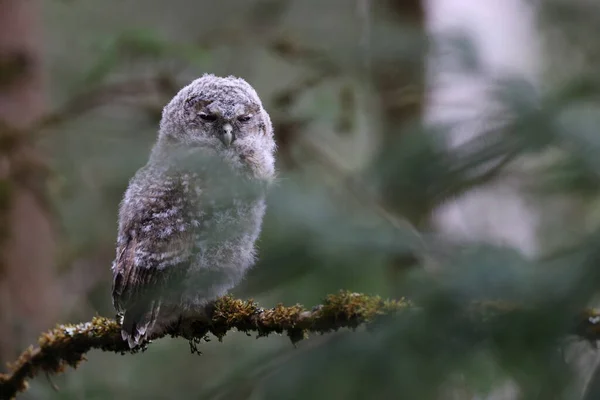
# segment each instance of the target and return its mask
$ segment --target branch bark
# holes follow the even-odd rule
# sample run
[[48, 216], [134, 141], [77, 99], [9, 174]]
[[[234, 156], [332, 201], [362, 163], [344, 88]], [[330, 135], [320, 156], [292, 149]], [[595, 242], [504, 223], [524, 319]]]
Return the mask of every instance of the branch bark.
[[[198, 315], [188, 317], [158, 336], [152, 337], [151, 341], [166, 336], [181, 337], [190, 341], [191, 351], [199, 353], [197, 346], [210, 332], [221, 340], [228, 331], [234, 329], [244, 332], [257, 332], [259, 338], [274, 333], [286, 333], [293, 343], [303, 340], [308, 332], [326, 333], [345, 327], [355, 328], [382, 315], [387, 315], [410, 308], [410, 303], [404, 300], [392, 301], [350, 292], [341, 292], [340, 294], [328, 296], [323, 304], [308, 310], [299, 305], [286, 307], [279, 305], [271, 309], [262, 309], [252, 300], [245, 301], [226, 297], [221, 298], [204, 310], [199, 310]], [[52, 374], [62, 373], [69, 366], [75, 368], [83, 360], [86, 353], [93, 349], [124, 354], [144, 351], [148, 343], [139, 348], [131, 350], [121, 337], [120, 325], [117, 321], [102, 317], [94, 317], [92, 321], [73, 325], [59, 325], [40, 336], [37, 348], [30, 347], [24, 351], [18, 359], [10, 365], [11, 373], [0, 375], [0, 399], [12, 399], [20, 392], [27, 390], [28, 386], [27, 381], [41, 372]]]
[[[309, 310], [300, 305], [288, 306], [278, 305], [271, 309], [262, 309], [252, 300], [244, 301], [227, 296], [217, 300], [194, 316], [187, 317], [161, 334], [150, 339], [155, 340], [166, 336], [179, 337], [189, 340], [192, 353], [200, 353], [197, 346], [210, 332], [221, 341], [227, 332], [234, 329], [247, 333], [256, 332], [259, 338], [274, 333], [281, 334], [285, 332], [293, 344], [307, 337], [308, 333], [324, 334], [343, 328], [356, 328], [363, 324], [370, 324], [383, 317], [394, 315], [408, 315], [420, 311], [407, 299], [385, 300], [379, 297], [343, 291], [338, 294], [327, 296], [323, 303]], [[12, 372], [0, 375], [0, 399], [11, 399], [28, 388], [27, 381], [41, 372], [48, 374], [63, 373], [68, 366], [76, 368], [88, 351], [95, 349], [123, 354], [145, 351], [149, 342], [138, 348], [131, 350], [121, 337], [120, 325], [116, 320], [96, 316], [92, 321], [73, 325], [59, 325], [40, 336], [37, 349], [30, 345], [10, 367]], [[576, 320], [570, 333], [583, 340], [594, 341], [600, 339], [600, 310], [585, 310]], [[521, 307], [499, 302], [487, 302], [468, 307], [466, 311], [478, 320], [488, 320], [495, 315], [503, 316], [513, 312], [523, 311]]]

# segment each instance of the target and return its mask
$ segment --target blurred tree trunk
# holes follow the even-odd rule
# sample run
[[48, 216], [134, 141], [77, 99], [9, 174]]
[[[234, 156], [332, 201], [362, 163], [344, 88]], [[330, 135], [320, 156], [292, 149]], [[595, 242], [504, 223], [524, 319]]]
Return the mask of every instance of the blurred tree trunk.
[[39, 30], [39, 3], [34, 0], [0, 0], [0, 225], [2, 229], [0, 241], [0, 361], [13, 359], [23, 345], [33, 342], [41, 330], [50, 327], [56, 320], [57, 304], [55, 280], [53, 266], [55, 245], [51, 221], [40, 201], [41, 196], [33, 188], [44, 187], [43, 179], [33, 171], [38, 156], [26, 133], [28, 127], [42, 115], [44, 101]]
[[[425, 90], [425, 56], [427, 50], [425, 46], [425, 13], [424, 6], [421, 0], [389, 0], [382, 2], [373, 2], [374, 14], [377, 18], [385, 19], [387, 23], [399, 25], [404, 40], [409, 39], [410, 45], [408, 49], [400, 45], [397, 50], [377, 52], [373, 61], [372, 78], [383, 110], [385, 134], [381, 149], [384, 153], [389, 145], [395, 145], [398, 136], [406, 123], [421, 117], [423, 110], [423, 102]], [[388, 31], [375, 31], [372, 39], [372, 43], [385, 43], [390, 41], [387, 37]]]
[[[374, 30], [371, 40], [373, 46], [385, 45], [397, 47], [390, 50], [384, 48], [374, 50], [370, 74], [381, 108], [383, 135], [378, 152], [373, 160], [385, 160], [393, 158], [403, 132], [421, 121], [424, 108], [426, 64], [426, 55], [425, 6], [421, 0], [387, 0], [383, 2], [372, 2], [373, 14], [375, 19], [374, 26], [379, 26], [383, 24], [394, 25], [399, 34], [390, 41], [388, 29]], [[380, 183], [379, 191], [380, 199], [386, 209], [399, 217], [407, 219], [419, 228], [426, 222], [429, 213], [425, 204], [411, 197], [409, 193], [399, 193], [393, 174], [384, 174], [392, 178]], [[416, 258], [403, 256], [390, 260], [389, 272], [393, 295], [408, 295], [400, 283], [405, 271], [416, 263]], [[409, 43], [408, 48], [402, 44]]]

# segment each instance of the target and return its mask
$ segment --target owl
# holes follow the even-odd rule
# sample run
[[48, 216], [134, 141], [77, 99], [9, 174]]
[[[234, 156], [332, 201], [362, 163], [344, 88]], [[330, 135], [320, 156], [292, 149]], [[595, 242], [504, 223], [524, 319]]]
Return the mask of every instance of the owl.
[[265, 210], [266, 191], [275, 177], [274, 156], [276, 148], [271, 121], [255, 90], [243, 79], [205, 74], [180, 90], [163, 109], [158, 136], [146, 164], [132, 178], [120, 204], [116, 256], [112, 266], [112, 293], [113, 305], [122, 319], [122, 336], [133, 349], [171, 326], [187, 314], [197, 310], [235, 286], [255, 261], [255, 243], [259, 235]]

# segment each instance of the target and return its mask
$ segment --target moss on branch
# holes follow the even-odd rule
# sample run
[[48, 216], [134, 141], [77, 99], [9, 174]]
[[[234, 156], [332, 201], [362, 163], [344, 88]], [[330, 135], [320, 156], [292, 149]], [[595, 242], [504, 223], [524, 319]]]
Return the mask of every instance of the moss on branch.
[[[210, 332], [220, 339], [230, 330], [235, 329], [245, 332], [257, 332], [259, 337], [275, 333], [287, 333], [293, 343], [302, 340], [308, 332], [325, 333], [345, 327], [354, 327], [374, 319], [380, 315], [386, 315], [409, 308], [409, 303], [403, 300], [386, 302], [382, 298], [347, 292], [327, 296], [322, 305], [309, 310], [297, 305], [287, 307], [279, 305], [271, 309], [262, 309], [252, 300], [243, 301], [226, 296], [217, 300], [210, 308], [208, 317], [183, 320], [161, 335], [152, 339], [158, 339], [163, 336], [182, 337], [188, 339], [192, 345], [199, 342]], [[124, 354], [138, 352], [145, 349], [147, 344], [137, 349], [131, 350], [121, 336], [119, 323], [114, 320], [102, 317], [94, 317], [92, 321], [73, 325], [59, 325], [40, 336], [37, 348], [30, 347], [13, 363], [9, 367], [12, 373], [0, 374], [0, 399], [10, 399], [27, 389], [27, 380], [42, 372], [49, 374], [62, 373], [68, 366], [76, 368], [89, 350], [96, 349]]]
[[[152, 340], [165, 336], [180, 337], [189, 340], [193, 351], [197, 351], [195, 346], [210, 332], [220, 340], [228, 331], [234, 329], [244, 332], [256, 332], [258, 337], [286, 333], [294, 343], [303, 339], [310, 333], [322, 334], [344, 328], [355, 328], [362, 324], [373, 322], [378, 318], [416, 309], [408, 300], [384, 300], [379, 297], [343, 291], [337, 294], [327, 296], [323, 303], [309, 310], [299, 305], [287, 306], [279, 305], [270, 309], [262, 309], [252, 300], [240, 300], [227, 296], [219, 299], [197, 317], [190, 317], [180, 322]], [[28, 387], [27, 381], [41, 372], [48, 374], [59, 374], [69, 366], [75, 368], [84, 359], [87, 352], [94, 349], [124, 354], [144, 351], [148, 343], [137, 349], [130, 349], [121, 336], [119, 323], [112, 319], [96, 316], [92, 321], [73, 325], [59, 325], [40, 336], [37, 348], [30, 347], [24, 351], [18, 359], [9, 366], [11, 373], [0, 374], [0, 399], [11, 399]], [[594, 341], [600, 339], [600, 310], [587, 310], [577, 317], [572, 333], [585, 340]], [[510, 313], [515, 307], [492, 302], [474, 307], [486, 315]]]

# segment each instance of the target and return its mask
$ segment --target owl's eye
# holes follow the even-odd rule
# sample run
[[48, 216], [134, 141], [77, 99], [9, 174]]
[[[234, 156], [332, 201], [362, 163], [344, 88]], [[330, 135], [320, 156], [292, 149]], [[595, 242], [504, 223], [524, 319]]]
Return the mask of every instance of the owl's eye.
[[217, 117], [215, 114], [200, 113], [199, 115], [201, 119], [208, 122], [212, 122], [216, 121]]
[[242, 116], [237, 117], [238, 121], [243, 122], [247, 122], [253, 117], [250, 115], [242, 115]]

